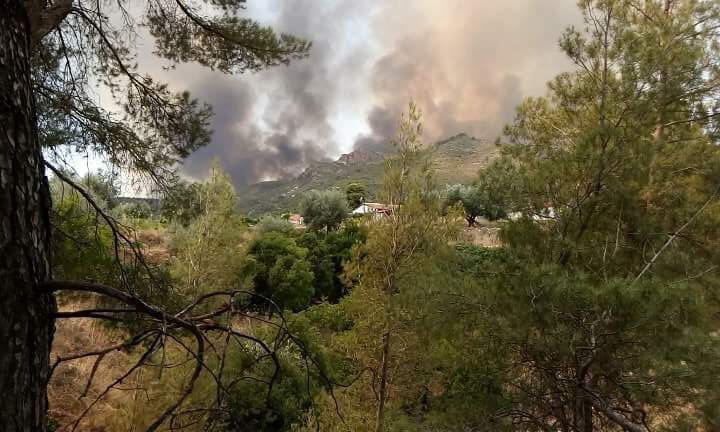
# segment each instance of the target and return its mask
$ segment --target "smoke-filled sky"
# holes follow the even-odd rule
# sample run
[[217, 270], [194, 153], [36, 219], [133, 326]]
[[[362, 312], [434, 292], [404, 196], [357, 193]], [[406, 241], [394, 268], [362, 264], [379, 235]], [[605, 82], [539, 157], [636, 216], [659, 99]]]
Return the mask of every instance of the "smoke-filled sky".
[[141, 56], [140, 68], [169, 83], [178, 90], [189, 89], [193, 95], [214, 105], [213, 143], [193, 154], [182, 169], [189, 177], [204, 178], [213, 159], [217, 157], [238, 186], [300, 173], [310, 162], [334, 157], [354, 149], [382, 149], [393, 135], [400, 114], [413, 99], [423, 111], [427, 142], [464, 132], [489, 139], [496, 138], [502, 126], [512, 118], [514, 107], [525, 97], [545, 93], [545, 83], [556, 74], [571, 67], [556, 44], [564, 28], [581, 20], [574, 0], [379, 0], [371, 2], [352, 0], [249, 0], [246, 13], [266, 25], [310, 39], [314, 43], [309, 58], [253, 74], [227, 76], [192, 65], [182, 65], [171, 71], [161, 69], [166, 63], [148, 56]]

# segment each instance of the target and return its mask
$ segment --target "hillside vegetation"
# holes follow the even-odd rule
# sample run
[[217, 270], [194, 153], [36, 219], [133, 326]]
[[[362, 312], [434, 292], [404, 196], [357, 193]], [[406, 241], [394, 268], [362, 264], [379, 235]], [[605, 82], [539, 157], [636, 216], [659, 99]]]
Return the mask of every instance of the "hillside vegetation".
[[[347, 184], [357, 182], [364, 184], [370, 193], [366, 200], [375, 199], [382, 180], [385, 154], [376, 152], [354, 151], [332, 162], [316, 162], [295, 178], [257, 183], [238, 190], [238, 205], [241, 210], [254, 215], [291, 210], [297, 210], [299, 202], [303, 194], [311, 190], [322, 190], [336, 188], [344, 189]], [[472, 181], [480, 169], [488, 165], [498, 153], [497, 147], [489, 141], [475, 138], [463, 133], [427, 146], [426, 150], [430, 155], [440, 183], [445, 184], [464, 183]]]

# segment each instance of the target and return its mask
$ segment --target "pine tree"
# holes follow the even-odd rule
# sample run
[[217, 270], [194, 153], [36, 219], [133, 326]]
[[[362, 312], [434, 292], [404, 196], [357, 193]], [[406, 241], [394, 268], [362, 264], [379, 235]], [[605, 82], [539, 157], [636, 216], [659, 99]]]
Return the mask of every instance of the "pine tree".
[[422, 130], [420, 111], [412, 103], [406, 116], [400, 121], [398, 134], [393, 143], [397, 153], [386, 160], [382, 189], [380, 198], [390, 206], [391, 211], [385, 217], [368, 221], [368, 235], [366, 243], [355, 248], [354, 259], [348, 266], [348, 276], [359, 282], [340, 306], [347, 309], [354, 324], [353, 329], [342, 338], [350, 343], [342, 348], [350, 353], [360, 379], [344, 394], [345, 408], [355, 420], [346, 427], [378, 431], [388, 430], [388, 410], [396, 413], [401, 400], [389, 395], [404, 392], [399, 389], [415, 388], [416, 377], [412, 375], [415, 356], [408, 355], [423, 350], [414, 332], [413, 319], [416, 310], [424, 301], [417, 298], [427, 286], [426, 277], [435, 256], [443, 253], [458, 227], [456, 215], [443, 216], [442, 200], [427, 153], [423, 150], [420, 138]]
[[518, 109], [515, 120], [507, 129], [502, 161], [514, 183], [507, 200], [526, 215], [545, 215], [540, 223], [530, 218], [507, 224], [503, 234], [508, 256], [498, 275], [487, 269], [477, 275], [477, 292], [472, 295], [478, 320], [466, 323], [468, 329], [484, 329], [474, 346], [495, 345], [497, 358], [482, 348], [474, 355], [499, 362], [498, 388], [515, 389], [504, 393], [508, 405], [496, 413], [535, 430], [556, 429], [566, 431], [620, 430], [645, 431], [664, 426], [671, 430], [713, 428], [717, 424], [711, 413], [718, 355], [712, 329], [716, 323], [717, 262], [720, 216], [720, 153], [716, 136], [718, 81], [717, 29], [720, 22], [720, 6], [717, 2], [665, 1], [630, 2], [607, 0], [580, 1], [586, 24], [584, 31], [569, 29], [561, 39], [561, 46], [579, 69], [552, 80], [548, 97], [527, 99]]

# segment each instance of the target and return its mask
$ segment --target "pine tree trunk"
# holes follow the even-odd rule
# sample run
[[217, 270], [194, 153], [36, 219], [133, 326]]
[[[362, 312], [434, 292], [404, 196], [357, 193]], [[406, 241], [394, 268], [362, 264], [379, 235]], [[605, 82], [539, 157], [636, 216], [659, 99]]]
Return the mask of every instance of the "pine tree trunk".
[[577, 403], [576, 420], [577, 418], [576, 429], [579, 432], [593, 432], [594, 428], [593, 423], [593, 418], [592, 407], [590, 403], [586, 398], [581, 398]]
[[53, 320], [48, 316], [56, 309], [52, 295], [39, 293], [38, 284], [50, 278], [49, 253], [49, 191], [37, 134], [30, 71], [31, 44], [29, 23], [23, 0], [0, 0], [0, 396], [0, 432], [42, 432], [46, 430], [47, 397], [46, 389], [49, 367], [49, 355], [54, 327]]
[[585, 390], [579, 387], [578, 388], [574, 396], [574, 414], [573, 412], [574, 424], [573, 431], [580, 432], [593, 432], [594, 428], [593, 421], [593, 411], [591, 402]]

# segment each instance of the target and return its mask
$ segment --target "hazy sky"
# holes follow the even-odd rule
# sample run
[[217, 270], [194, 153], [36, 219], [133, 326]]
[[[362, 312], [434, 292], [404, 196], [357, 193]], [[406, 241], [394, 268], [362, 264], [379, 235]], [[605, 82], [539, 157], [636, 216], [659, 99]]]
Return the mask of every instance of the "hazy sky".
[[311, 39], [314, 44], [309, 58], [254, 74], [227, 76], [192, 65], [181, 65], [169, 71], [162, 68], [168, 64], [147, 54], [153, 49], [150, 41], [141, 42], [140, 67], [179, 90], [186, 89], [215, 108], [213, 143], [187, 159], [182, 171], [190, 177], [205, 178], [211, 161], [217, 157], [238, 185], [300, 173], [312, 161], [334, 157], [354, 149], [381, 149], [393, 135], [399, 115], [413, 99], [423, 111], [427, 142], [463, 132], [493, 140], [504, 123], [511, 119], [514, 106], [526, 96], [544, 94], [547, 80], [571, 67], [558, 48], [557, 41], [564, 28], [581, 20], [573, 0], [382, 0], [360, 2], [356, 0], [249, 0], [246, 14], [277, 29]]

